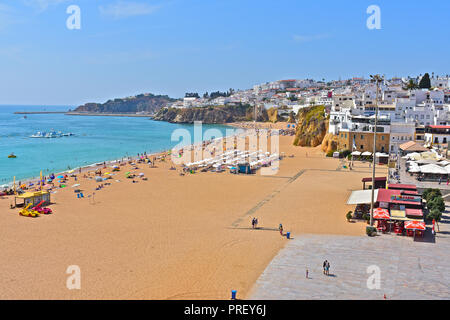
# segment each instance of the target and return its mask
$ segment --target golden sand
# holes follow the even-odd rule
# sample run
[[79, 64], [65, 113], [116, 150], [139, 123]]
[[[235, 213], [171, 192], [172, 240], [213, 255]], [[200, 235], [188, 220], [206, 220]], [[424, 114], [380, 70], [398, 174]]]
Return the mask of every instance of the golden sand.
[[[18, 209], [9, 209], [11, 197], [0, 199], [0, 250], [2, 258], [0, 269], [0, 299], [229, 299], [231, 289], [237, 290], [239, 299], [245, 298], [254, 283], [274, 256], [289, 241], [277, 231], [278, 224], [282, 222], [285, 232], [290, 230], [292, 237], [306, 233], [360, 235], [365, 232], [365, 223], [347, 223], [345, 213], [353, 208], [345, 204], [351, 190], [361, 189], [361, 178], [371, 176], [369, 164], [355, 163], [353, 170], [343, 169], [339, 159], [326, 158], [319, 149], [292, 147], [293, 137], [280, 137], [280, 149], [289, 156], [280, 162], [280, 170], [275, 176], [249, 175], [235, 175], [228, 173], [199, 173], [180, 176], [178, 171], [169, 170], [171, 163], [158, 162], [155, 169], [141, 163], [136, 173], [143, 172], [149, 180], [133, 183], [123, 175], [130, 167], [124, 168], [109, 181], [113, 184], [95, 192], [96, 182], [88, 179], [70, 180], [66, 185], [81, 184], [85, 199], [78, 199], [71, 188], [62, 189], [52, 196], [54, 214], [37, 218], [18, 216]], [[71, 265], [78, 265], [81, 270], [81, 290], [68, 290], [66, 269]], [[258, 217], [260, 230], [251, 230], [251, 217]], [[386, 168], [380, 168], [377, 175], [386, 174]]]

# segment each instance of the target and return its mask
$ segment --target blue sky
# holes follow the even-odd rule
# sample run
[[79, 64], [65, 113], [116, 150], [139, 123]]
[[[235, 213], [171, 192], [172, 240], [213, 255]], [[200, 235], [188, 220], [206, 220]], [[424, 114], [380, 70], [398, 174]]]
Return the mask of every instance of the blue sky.
[[[88, 102], [103, 102], [108, 99], [146, 92], [181, 97], [186, 92], [197, 92], [251, 88], [254, 84], [288, 78], [336, 79], [379, 73], [389, 76], [415, 75], [426, 72], [450, 75], [450, 1], [434, 0], [423, 1], [405, 0], [386, 1], [322, 0], [308, 1], [280, 0], [276, 1], [252, 0], [0, 0], [0, 104], [78, 105]], [[381, 30], [370, 30], [366, 27], [367, 7], [374, 4], [381, 8]], [[66, 29], [67, 7], [74, 4], [81, 8], [81, 30]]]

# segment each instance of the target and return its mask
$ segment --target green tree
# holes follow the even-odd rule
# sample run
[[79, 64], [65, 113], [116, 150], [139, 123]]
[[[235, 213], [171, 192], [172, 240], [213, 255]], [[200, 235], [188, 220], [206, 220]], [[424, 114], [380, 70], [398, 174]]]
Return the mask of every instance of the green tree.
[[436, 197], [429, 201], [428, 203], [427, 201], [427, 206], [430, 211], [436, 210], [440, 210], [438, 211], [443, 212], [445, 209], [445, 203], [442, 197]]
[[433, 219], [437, 222], [439, 222], [441, 220], [442, 214], [439, 210], [435, 209], [432, 209], [427, 216], [428, 221], [429, 220], [433, 220]]
[[407, 90], [411, 90], [418, 89], [419, 87], [413, 79], [410, 79], [408, 83], [404, 89]]
[[428, 73], [425, 73], [421, 80], [420, 80], [419, 84], [419, 88], [425, 88], [427, 89], [431, 88], [431, 84], [430, 77]]

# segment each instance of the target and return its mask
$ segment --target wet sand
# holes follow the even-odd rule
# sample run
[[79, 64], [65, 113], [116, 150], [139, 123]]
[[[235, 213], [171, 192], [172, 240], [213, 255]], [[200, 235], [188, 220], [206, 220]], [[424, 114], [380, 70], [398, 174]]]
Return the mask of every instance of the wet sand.
[[[111, 185], [95, 192], [96, 183], [89, 179], [68, 180], [67, 187], [52, 195], [54, 215], [32, 218], [18, 216], [18, 209], [8, 209], [12, 197], [0, 199], [0, 250], [3, 262], [0, 268], [0, 299], [229, 299], [231, 289], [238, 290], [238, 298], [246, 298], [250, 289], [272, 259], [289, 241], [276, 230], [280, 222], [294, 237], [304, 233], [315, 234], [363, 235], [365, 231], [365, 223], [347, 223], [345, 213], [353, 208], [345, 204], [351, 190], [361, 189], [361, 178], [372, 175], [368, 164], [354, 162], [354, 170], [343, 169], [340, 160], [325, 157], [319, 149], [292, 147], [293, 137], [281, 136], [280, 148], [288, 157], [281, 161], [279, 172], [274, 176], [250, 175], [233, 175], [228, 172], [216, 173], [211, 172], [179, 175], [180, 170], [169, 170], [171, 163], [158, 161], [155, 169], [141, 163], [136, 173], [143, 172], [149, 181], [125, 179], [125, 172], [130, 171], [130, 166], [123, 168], [109, 181]], [[68, 290], [66, 269], [71, 265], [79, 265], [81, 272], [81, 290]], [[79, 200], [70, 186], [80, 182], [85, 198]], [[251, 230], [251, 217], [258, 217], [260, 230]], [[384, 167], [376, 175], [387, 174]]]

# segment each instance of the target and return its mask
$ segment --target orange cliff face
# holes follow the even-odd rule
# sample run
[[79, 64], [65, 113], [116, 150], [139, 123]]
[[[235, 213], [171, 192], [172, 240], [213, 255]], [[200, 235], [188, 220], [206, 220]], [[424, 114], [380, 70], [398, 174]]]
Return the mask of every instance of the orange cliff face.
[[328, 130], [328, 121], [324, 115], [325, 106], [314, 106], [305, 108], [299, 110], [298, 116], [298, 122], [294, 145], [299, 146], [315, 147], [321, 145], [326, 134]]

